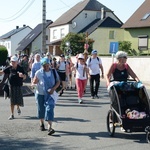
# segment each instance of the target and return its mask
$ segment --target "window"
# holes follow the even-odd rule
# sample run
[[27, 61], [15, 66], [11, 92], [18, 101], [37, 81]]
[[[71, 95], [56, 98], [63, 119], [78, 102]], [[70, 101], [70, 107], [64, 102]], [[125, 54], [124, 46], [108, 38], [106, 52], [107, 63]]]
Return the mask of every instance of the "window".
[[61, 38], [65, 36], [65, 29], [63, 27], [60, 32], [61, 36]]
[[28, 38], [30, 39], [35, 35], [33, 34]]
[[150, 13], [146, 13], [143, 17], [142, 20], [146, 20], [150, 15]]
[[87, 18], [87, 13], [85, 13], [85, 18]]
[[57, 39], [57, 30], [53, 30], [53, 39]]
[[46, 40], [48, 40], [48, 35], [46, 35]]
[[109, 39], [114, 39], [115, 38], [114, 35], [114, 31], [109, 31]]
[[139, 36], [138, 37], [138, 49], [141, 50], [147, 50], [148, 48], [148, 35], [141, 35]]

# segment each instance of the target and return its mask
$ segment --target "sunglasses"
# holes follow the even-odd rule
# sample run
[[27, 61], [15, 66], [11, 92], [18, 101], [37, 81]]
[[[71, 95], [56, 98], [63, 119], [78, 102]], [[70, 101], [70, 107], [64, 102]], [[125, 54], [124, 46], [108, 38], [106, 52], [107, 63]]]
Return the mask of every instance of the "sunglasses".
[[126, 56], [125, 56], [121, 57], [120, 58], [128, 59], [127, 58]]

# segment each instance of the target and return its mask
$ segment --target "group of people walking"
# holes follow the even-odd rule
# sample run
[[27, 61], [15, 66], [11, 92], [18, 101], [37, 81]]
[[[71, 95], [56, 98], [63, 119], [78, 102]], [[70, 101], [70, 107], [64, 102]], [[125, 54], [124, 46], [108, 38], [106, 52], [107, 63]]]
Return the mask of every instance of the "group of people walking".
[[[99, 58], [97, 50], [93, 50], [91, 53], [91, 56], [85, 58], [86, 53], [81, 53], [76, 56], [76, 61], [72, 62], [71, 58], [69, 56], [65, 57], [62, 53], [58, 61], [54, 58], [51, 57], [50, 53], [46, 53], [45, 57], [42, 58], [40, 54], [35, 54], [34, 61], [31, 65], [31, 74], [30, 72], [31, 84], [32, 86], [36, 86], [35, 91], [35, 97], [37, 105], [38, 118], [40, 119], [40, 130], [45, 132], [44, 120], [48, 122], [48, 135], [52, 135], [55, 131], [52, 127], [52, 123], [54, 119], [54, 110], [56, 102], [58, 98], [58, 95], [61, 96], [67, 88], [70, 82], [70, 87], [72, 90], [72, 77], [74, 72], [76, 86], [78, 98], [78, 101], [80, 104], [83, 103], [83, 97], [86, 91], [87, 82], [89, 81], [90, 87], [91, 99], [99, 98], [98, 92], [100, 84], [100, 78], [104, 78], [104, 71], [101, 58]], [[6, 79], [9, 81], [10, 94], [11, 114], [9, 118], [10, 120], [14, 119], [14, 110], [15, 104], [17, 107], [17, 111], [19, 115], [21, 113], [20, 106], [24, 106], [22, 92], [21, 87], [23, 84], [23, 80], [25, 80], [27, 73], [23, 68], [23, 67], [18, 64], [18, 56], [12, 56], [10, 60], [10, 65], [0, 72], [0, 74], [4, 74], [4, 79], [3, 84]], [[113, 76], [114, 80], [121, 81], [126, 81], [129, 75], [137, 81], [140, 81], [136, 75], [130, 67], [126, 62], [127, 58], [127, 53], [120, 51], [116, 55], [117, 62], [112, 64], [106, 75], [107, 86], [109, 86], [111, 77]], [[61, 84], [61, 88], [57, 96], [56, 91]]]

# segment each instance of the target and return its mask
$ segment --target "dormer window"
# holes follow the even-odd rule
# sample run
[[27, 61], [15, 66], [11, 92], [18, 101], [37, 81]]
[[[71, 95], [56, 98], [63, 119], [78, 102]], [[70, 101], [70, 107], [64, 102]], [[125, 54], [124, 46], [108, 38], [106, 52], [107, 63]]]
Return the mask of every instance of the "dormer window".
[[142, 20], [146, 20], [150, 15], [150, 13], [146, 13], [143, 17]]

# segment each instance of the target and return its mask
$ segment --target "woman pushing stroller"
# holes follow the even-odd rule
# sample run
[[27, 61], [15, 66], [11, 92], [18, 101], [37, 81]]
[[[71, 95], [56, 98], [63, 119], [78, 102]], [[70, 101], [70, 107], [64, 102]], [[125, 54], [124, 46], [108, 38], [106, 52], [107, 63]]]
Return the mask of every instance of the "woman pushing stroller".
[[110, 84], [111, 77], [113, 76], [113, 80], [116, 81], [124, 81], [126, 82], [130, 75], [135, 81], [139, 82], [140, 81], [136, 74], [134, 72], [126, 62], [127, 60], [127, 53], [122, 51], [118, 51], [116, 54], [116, 56], [117, 62], [113, 63], [110, 67], [107, 74], [106, 73], [106, 78], [107, 86], [111, 85]]

